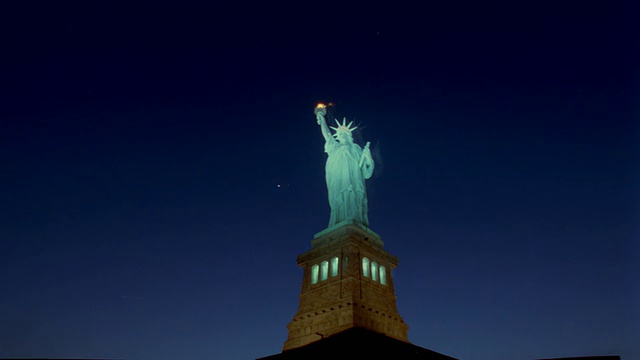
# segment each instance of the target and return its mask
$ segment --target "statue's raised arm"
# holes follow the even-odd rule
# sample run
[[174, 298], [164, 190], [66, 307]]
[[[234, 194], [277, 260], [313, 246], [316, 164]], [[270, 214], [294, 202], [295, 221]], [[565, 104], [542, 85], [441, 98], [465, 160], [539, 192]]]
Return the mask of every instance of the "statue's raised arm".
[[[319, 104], [314, 111], [317, 121], [321, 128], [325, 141], [325, 151], [328, 155], [325, 168], [329, 202], [331, 210], [329, 227], [345, 221], [353, 220], [368, 227], [368, 207], [365, 184], [365, 180], [372, 176], [374, 168], [374, 162], [367, 142], [364, 149], [353, 141], [352, 132], [358, 127], [350, 127], [354, 122], [347, 123], [345, 118], [342, 123], [335, 119], [337, 127], [329, 127], [325, 120], [326, 110], [326, 105]], [[335, 134], [331, 134], [330, 128], [334, 130]]]
[[336, 141], [333, 137], [330, 131], [326, 122], [325, 116], [327, 112], [326, 105], [321, 103], [316, 106], [314, 111], [315, 112], [318, 125], [320, 125], [323, 136], [326, 142], [334, 142]]

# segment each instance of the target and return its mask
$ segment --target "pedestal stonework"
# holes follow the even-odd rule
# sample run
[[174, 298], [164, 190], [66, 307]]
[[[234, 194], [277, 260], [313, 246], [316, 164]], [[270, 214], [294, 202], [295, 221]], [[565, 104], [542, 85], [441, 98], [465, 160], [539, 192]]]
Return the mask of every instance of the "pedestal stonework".
[[[353, 327], [365, 328], [407, 342], [408, 327], [397, 311], [396, 299], [391, 271], [396, 267], [398, 262], [396, 257], [383, 250], [383, 242], [377, 234], [359, 223], [352, 221], [346, 221], [329, 228], [317, 235], [312, 241], [312, 249], [298, 256], [298, 265], [303, 268], [304, 272], [298, 312], [288, 326], [289, 335], [282, 350], [297, 348]], [[378, 269], [384, 266], [386, 277], [386, 285], [381, 282], [381, 273], [374, 277], [369, 264], [366, 275], [363, 264], [363, 257], [376, 264]], [[322, 270], [316, 270], [317, 283], [312, 283], [312, 268], [316, 265], [320, 266], [325, 261], [329, 262], [326, 279], [322, 279]], [[336, 275], [331, 264], [337, 256], [338, 266]]]

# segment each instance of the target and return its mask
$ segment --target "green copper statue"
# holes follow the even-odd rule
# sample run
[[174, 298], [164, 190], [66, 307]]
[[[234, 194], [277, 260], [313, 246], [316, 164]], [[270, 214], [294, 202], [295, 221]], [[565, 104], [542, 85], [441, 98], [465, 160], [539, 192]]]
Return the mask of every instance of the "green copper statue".
[[364, 149], [353, 142], [352, 131], [358, 127], [351, 128], [352, 122], [347, 125], [345, 118], [341, 124], [336, 120], [338, 127], [330, 127], [336, 131], [332, 135], [325, 120], [326, 110], [325, 104], [318, 104], [314, 111], [325, 140], [325, 151], [328, 155], [325, 170], [329, 202], [331, 211], [329, 227], [346, 220], [354, 220], [368, 227], [368, 208], [365, 184], [365, 179], [369, 179], [372, 175], [374, 170], [374, 163], [369, 149], [370, 143], [366, 143]]

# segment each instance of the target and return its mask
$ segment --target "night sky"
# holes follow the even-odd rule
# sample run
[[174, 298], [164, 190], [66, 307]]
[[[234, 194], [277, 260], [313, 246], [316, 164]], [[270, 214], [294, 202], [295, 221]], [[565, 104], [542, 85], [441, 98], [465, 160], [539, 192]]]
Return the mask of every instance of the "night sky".
[[361, 145], [370, 140], [377, 171], [367, 183], [370, 227], [385, 240], [385, 248], [400, 259], [393, 274], [400, 313], [409, 326], [409, 338], [414, 344], [461, 359], [530, 359], [566, 356], [620, 354], [623, 359], [640, 358], [639, 135], [638, 130], [640, 73], [636, 55], [640, 44], [632, 19], [636, 9], [583, 3], [528, 7], [459, 4], [421, 9], [391, 5], [369, 8], [303, 3], [294, 8], [242, 3], [235, 8], [166, 6], [50, 5], [3, 6], [0, 39], [0, 357], [89, 357], [152, 360], [185, 359], [250, 359], [280, 352], [287, 335], [286, 326], [297, 310], [302, 274], [295, 257], [310, 249], [310, 240], [329, 223], [322, 136], [312, 111], [317, 101], [334, 102], [334, 113], [360, 125], [354, 139]]

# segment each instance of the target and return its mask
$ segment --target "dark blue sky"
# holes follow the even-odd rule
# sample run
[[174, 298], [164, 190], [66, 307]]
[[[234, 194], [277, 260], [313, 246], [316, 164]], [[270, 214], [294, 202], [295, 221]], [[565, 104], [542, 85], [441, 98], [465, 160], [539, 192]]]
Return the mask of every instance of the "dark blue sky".
[[110, 6], [33, 6], [5, 9], [1, 27], [0, 101], [0, 357], [109, 357], [127, 359], [250, 359], [279, 352], [287, 335], [286, 326], [296, 311], [302, 275], [295, 257], [309, 249], [312, 236], [326, 227], [329, 213], [324, 176], [323, 140], [312, 111], [318, 101], [334, 101], [336, 114], [360, 123], [356, 142], [371, 141], [377, 168], [368, 185], [370, 225], [401, 263], [394, 273], [400, 313], [410, 326], [409, 338], [415, 344], [462, 359], [516, 359], [620, 353], [624, 359], [639, 357], [640, 310], [638, 226], [638, 43], [629, 8], [561, 5], [518, 8], [465, 6], [422, 10], [396, 6], [369, 9], [325, 6], [314, 9], [267, 6], [238, 9], [164, 6], [121, 8]]

